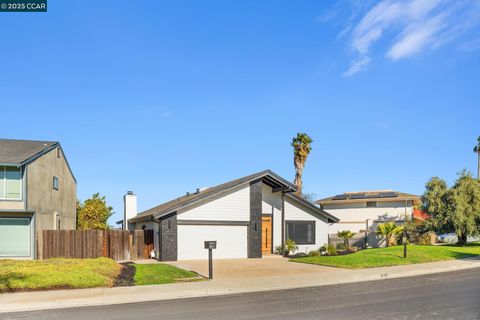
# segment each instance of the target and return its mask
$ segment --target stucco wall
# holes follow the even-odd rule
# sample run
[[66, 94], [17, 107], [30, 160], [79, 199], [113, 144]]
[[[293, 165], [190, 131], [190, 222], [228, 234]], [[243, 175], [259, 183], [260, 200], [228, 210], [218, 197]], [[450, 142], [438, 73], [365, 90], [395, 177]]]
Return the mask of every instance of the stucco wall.
[[0, 210], [23, 210], [24, 208], [24, 201], [14, 201], [0, 200]]
[[[27, 170], [27, 209], [36, 211], [36, 231], [43, 230], [56, 229], [57, 225], [55, 218], [57, 212], [60, 220], [60, 229], [76, 229], [76, 184], [72, 175], [67, 165], [63, 152], [61, 154], [59, 159], [55, 148], [53, 150], [40, 157], [28, 165]], [[53, 176], [59, 177], [59, 190], [53, 189]]]

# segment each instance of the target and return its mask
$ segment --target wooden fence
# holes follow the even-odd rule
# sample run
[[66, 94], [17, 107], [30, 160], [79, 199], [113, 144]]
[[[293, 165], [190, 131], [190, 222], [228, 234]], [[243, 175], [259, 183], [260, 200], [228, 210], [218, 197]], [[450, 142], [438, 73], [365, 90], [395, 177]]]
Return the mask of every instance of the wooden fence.
[[37, 234], [37, 255], [38, 259], [63, 258], [88, 258], [107, 257], [118, 261], [123, 260], [130, 260], [145, 259], [149, 258], [150, 252], [153, 248], [153, 230], [137, 230], [133, 231], [113, 230], [43, 230]]

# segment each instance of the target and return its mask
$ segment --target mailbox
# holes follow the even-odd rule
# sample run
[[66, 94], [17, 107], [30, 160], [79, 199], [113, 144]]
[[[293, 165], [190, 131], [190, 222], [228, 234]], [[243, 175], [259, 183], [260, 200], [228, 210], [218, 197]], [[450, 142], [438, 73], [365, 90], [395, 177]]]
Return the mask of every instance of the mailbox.
[[204, 248], [207, 249], [216, 249], [217, 245], [217, 241], [204, 241]]

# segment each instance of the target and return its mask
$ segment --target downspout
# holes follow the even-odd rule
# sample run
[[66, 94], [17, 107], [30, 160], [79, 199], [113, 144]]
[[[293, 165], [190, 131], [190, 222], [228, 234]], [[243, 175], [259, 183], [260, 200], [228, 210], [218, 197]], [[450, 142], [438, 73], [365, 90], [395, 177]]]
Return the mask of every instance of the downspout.
[[282, 251], [284, 250], [285, 246], [285, 201], [284, 197], [285, 193], [283, 190], [281, 193], [282, 206], [281, 219], [281, 241]]

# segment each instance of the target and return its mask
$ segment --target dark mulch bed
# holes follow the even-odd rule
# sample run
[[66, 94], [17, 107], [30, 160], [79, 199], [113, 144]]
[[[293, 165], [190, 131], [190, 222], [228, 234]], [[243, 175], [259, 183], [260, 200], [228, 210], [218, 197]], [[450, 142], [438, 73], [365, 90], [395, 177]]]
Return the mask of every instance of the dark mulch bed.
[[352, 254], [358, 251], [350, 250], [337, 250], [337, 255], [345, 255]]
[[120, 274], [115, 280], [114, 285], [114, 287], [129, 286], [133, 286], [135, 282], [134, 278], [136, 269], [135, 270], [135, 266], [133, 262], [124, 262], [126, 263], [121, 263], [122, 267]]

